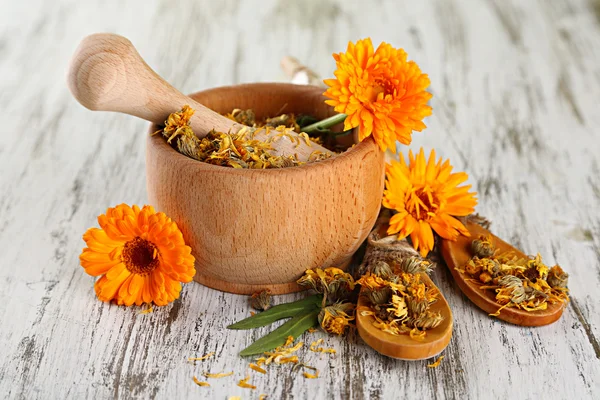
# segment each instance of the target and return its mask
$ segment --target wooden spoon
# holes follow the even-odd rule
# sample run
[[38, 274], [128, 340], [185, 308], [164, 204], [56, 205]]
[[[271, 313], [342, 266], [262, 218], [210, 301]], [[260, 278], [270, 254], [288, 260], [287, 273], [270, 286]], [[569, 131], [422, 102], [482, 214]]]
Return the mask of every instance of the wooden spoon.
[[[418, 360], [430, 358], [442, 352], [447, 346], [452, 336], [453, 322], [452, 312], [446, 300], [440, 292], [438, 300], [431, 306], [430, 310], [441, 313], [444, 318], [443, 322], [436, 328], [427, 331], [424, 341], [420, 342], [412, 339], [407, 335], [392, 335], [373, 326], [374, 316], [362, 316], [361, 311], [370, 311], [369, 301], [361, 290], [356, 311], [356, 324], [359, 334], [366, 343], [378, 352], [389, 357], [406, 360]], [[375, 247], [398, 251], [397, 239], [387, 235], [388, 224], [390, 213], [382, 212], [375, 227], [369, 236], [369, 245], [367, 253]], [[421, 280], [429, 287], [436, 287], [427, 274], [421, 274]], [[418, 256], [417, 252], [410, 247], [406, 256], [410, 256], [410, 252], [414, 251], [414, 255]], [[372, 241], [378, 242], [376, 246]]]
[[[453, 322], [452, 312], [446, 300], [440, 292], [438, 300], [430, 307], [430, 311], [439, 312], [444, 316], [444, 320], [438, 327], [426, 331], [425, 341], [417, 341], [409, 337], [409, 335], [394, 335], [383, 331], [375, 327], [373, 323], [375, 320], [373, 316], [362, 316], [360, 312], [370, 310], [369, 301], [361, 292], [356, 309], [356, 325], [360, 336], [368, 345], [378, 352], [386, 356], [398, 359], [407, 360], [421, 360], [433, 357], [442, 352], [447, 346], [452, 336]], [[428, 286], [436, 287], [429, 277], [425, 274], [421, 274], [421, 280]]]
[[[169, 114], [177, 111], [187, 104], [196, 111], [190, 121], [190, 125], [197, 137], [204, 137], [213, 129], [222, 132], [237, 132], [244, 126], [216, 113], [175, 89], [151, 69], [144, 61], [129, 40], [121, 36], [113, 34], [94, 34], [83, 39], [72, 58], [68, 75], [68, 86], [75, 98], [89, 110], [114, 111], [129, 114], [162, 125]], [[314, 143], [308, 145], [303, 138], [292, 132], [290, 134], [299, 139], [292, 141], [289, 137], [283, 136], [271, 144], [274, 149], [272, 153], [278, 155], [291, 155], [296, 154], [299, 160], [304, 161], [315, 151], [331, 154], [329, 150]], [[267, 136], [265, 130], [255, 132], [254, 137], [259, 140], [266, 140]]]
[[[480, 289], [481, 283], [474, 281], [469, 275], [458, 271], [457, 267], [462, 269], [472, 257], [471, 246], [472, 241], [481, 235], [492, 235], [493, 243], [500, 253], [512, 252], [518, 257], [527, 258], [525, 254], [497, 237], [481, 226], [469, 221], [465, 226], [469, 230], [471, 237], [460, 236], [456, 241], [443, 240], [441, 248], [443, 257], [452, 275], [460, 288], [467, 297], [480, 308], [490, 314], [496, 313], [500, 307], [495, 298], [495, 291]], [[507, 307], [501, 310], [497, 318], [515, 324], [523, 326], [540, 326], [549, 324], [559, 319], [566, 303], [561, 302], [553, 304], [548, 303], [547, 310], [528, 311]]]

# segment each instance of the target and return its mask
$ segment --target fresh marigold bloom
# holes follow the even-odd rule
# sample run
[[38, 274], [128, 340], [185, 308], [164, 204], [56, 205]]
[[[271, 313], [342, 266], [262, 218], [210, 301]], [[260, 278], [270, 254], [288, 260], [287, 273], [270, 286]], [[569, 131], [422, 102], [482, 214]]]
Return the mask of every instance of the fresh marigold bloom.
[[98, 299], [102, 301], [116, 300], [117, 304], [127, 306], [153, 302], [157, 305], [165, 305], [179, 297], [182, 282], [190, 282], [195, 274], [194, 258], [191, 254], [191, 248], [185, 244], [181, 233], [176, 224], [162, 212], [156, 212], [152, 206], [145, 206], [141, 209], [135, 205], [131, 207], [124, 203], [113, 208], [108, 208], [106, 214], [98, 216], [98, 222], [101, 228], [91, 228], [82, 236], [88, 247], [84, 248], [80, 256], [80, 263], [87, 273], [93, 276], [102, 276], [95, 282], [95, 289]]
[[432, 95], [425, 90], [431, 84], [428, 76], [422, 73], [418, 65], [413, 61], [407, 61], [407, 53], [402, 49], [396, 49], [387, 43], [383, 43], [374, 51], [372, 41], [368, 38], [358, 41], [355, 45], [350, 41], [346, 53], [333, 54], [337, 68], [335, 72], [336, 79], [328, 79], [324, 81], [328, 88], [324, 95], [331, 99], [325, 102], [334, 107], [335, 111], [346, 114], [344, 130], [359, 127], [359, 137], [361, 141], [372, 135], [379, 146], [384, 152], [388, 147], [395, 152], [395, 141], [410, 145], [412, 131], [421, 131], [426, 127], [422, 120], [431, 114], [432, 110], [427, 104]]
[[431, 151], [430, 158], [426, 161], [423, 149], [421, 149], [416, 158], [410, 150], [408, 165], [401, 153], [399, 162], [395, 161], [386, 166], [386, 188], [384, 192], [383, 205], [398, 212], [389, 221], [388, 235], [398, 233], [399, 241], [410, 235], [414, 248], [418, 250], [423, 257], [434, 247], [434, 239], [432, 229], [444, 239], [455, 240], [461, 235], [469, 236], [469, 232], [460, 221], [452, 216], [465, 216], [472, 213], [477, 202], [476, 193], [469, 191], [470, 185], [458, 186], [469, 178], [465, 172], [452, 173], [452, 167], [447, 159], [443, 163], [441, 158], [436, 162], [435, 151]]

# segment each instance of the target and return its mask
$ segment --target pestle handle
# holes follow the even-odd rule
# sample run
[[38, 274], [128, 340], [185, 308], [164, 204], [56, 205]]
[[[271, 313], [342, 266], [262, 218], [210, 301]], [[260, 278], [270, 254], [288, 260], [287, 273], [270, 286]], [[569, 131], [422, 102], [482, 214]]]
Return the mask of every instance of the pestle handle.
[[[213, 129], [223, 132], [236, 132], [244, 126], [220, 115], [180, 92], [163, 79], [148, 66], [128, 39], [114, 34], [93, 34], [83, 39], [72, 58], [67, 78], [70, 91], [82, 105], [91, 110], [120, 112], [131, 115], [162, 125], [170, 113], [180, 110], [186, 104], [196, 111], [190, 121], [191, 128], [198, 137], [204, 137]], [[326, 149], [315, 144], [308, 146], [301, 140], [297, 143], [292, 142], [289, 138], [285, 137], [272, 144], [274, 154], [297, 154], [300, 160], [306, 161], [309, 155], [316, 150], [329, 153]], [[255, 133], [255, 138], [265, 140], [264, 131]]]

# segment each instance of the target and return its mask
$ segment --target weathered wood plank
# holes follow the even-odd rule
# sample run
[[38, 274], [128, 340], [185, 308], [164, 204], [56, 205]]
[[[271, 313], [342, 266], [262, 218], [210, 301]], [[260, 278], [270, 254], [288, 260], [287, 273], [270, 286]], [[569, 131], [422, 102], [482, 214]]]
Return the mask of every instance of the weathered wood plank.
[[[287, 1], [203, 2], [133, 1], [112, 3], [63, 1], [59, 3], [36, 1], [5, 3], [0, 18], [0, 114], [5, 122], [0, 141], [0, 315], [0, 391], [6, 398], [226, 398], [227, 394], [256, 399], [261, 392], [273, 398], [538, 398], [595, 398], [600, 394], [600, 303], [596, 298], [600, 280], [600, 164], [598, 130], [600, 123], [600, 22], [598, 1], [443, 1], [409, 2]], [[416, 134], [412, 148], [434, 148], [461, 170], [467, 170], [480, 199], [479, 211], [494, 221], [494, 232], [529, 252], [540, 251], [549, 262], [558, 262], [570, 272], [573, 299], [560, 322], [544, 328], [523, 329], [491, 319], [477, 309], [461, 293], [443, 266], [432, 276], [448, 300], [455, 317], [455, 333], [438, 369], [426, 369], [427, 362], [401, 362], [378, 356], [351, 333], [344, 341], [315, 332], [304, 339], [309, 342], [321, 337], [339, 352], [334, 357], [301, 350], [301, 357], [321, 370], [321, 378], [308, 381], [285, 366], [251, 378], [256, 391], [239, 388], [234, 383], [245, 376], [248, 362], [236, 353], [268, 330], [228, 331], [223, 327], [247, 315], [246, 298], [217, 292], [196, 284], [185, 286], [181, 299], [148, 315], [95, 301], [92, 281], [78, 265], [82, 233], [108, 205], [146, 202], [143, 149], [146, 124], [122, 115], [89, 113], [74, 102], [63, 81], [69, 56], [84, 34], [109, 30], [129, 37], [152, 67], [184, 92], [239, 82], [284, 80], [277, 61], [290, 53], [324, 76], [332, 75], [331, 53], [343, 50], [347, 41], [370, 35], [375, 43], [384, 40], [403, 47], [431, 75], [434, 113], [424, 134]], [[196, 387], [191, 378], [204, 372], [235, 371], [234, 377], [211, 381], [211, 388]], [[215, 358], [191, 366], [185, 359], [215, 351]], [[282, 303], [295, 296], [278, 297]]]

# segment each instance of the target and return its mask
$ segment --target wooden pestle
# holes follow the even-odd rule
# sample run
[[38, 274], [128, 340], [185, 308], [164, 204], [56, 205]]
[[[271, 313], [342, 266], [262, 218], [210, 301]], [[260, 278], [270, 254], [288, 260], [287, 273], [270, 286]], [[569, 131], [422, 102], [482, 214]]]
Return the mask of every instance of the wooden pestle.
[[[180, 92], [163, 79], [148, 66], [128, 39], [114, 34], [93, 34], [83, 39], [72, 58], [68, 74], [68, 86], [73, 95], [82, 105], [91, 110], [112, 111], [133, 115], [162, 126], [169, 114], [178, 111], [187, 104], [196, 111], [190, 121], [191, 128], [198, 137], [204, 137], [213, 129], [222, 132], [236, 132], [245, 127], [213, 111]], [[308, 144], [294, 132], [289, 132], [300, 140], [293, 141], [288, 137], [282, 136], [271, 144], [274, 149], [272, 153], [278, 155], [291, 155], [296, 154], [299, 160], [306, 161], [314, 151], [331, 154], [329, 150], [315, 143]], [[255, 132], [254, 139], [267, 140], [266, 130], [262, 129]]]

